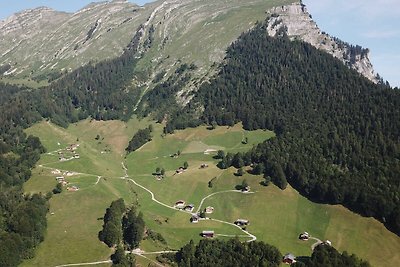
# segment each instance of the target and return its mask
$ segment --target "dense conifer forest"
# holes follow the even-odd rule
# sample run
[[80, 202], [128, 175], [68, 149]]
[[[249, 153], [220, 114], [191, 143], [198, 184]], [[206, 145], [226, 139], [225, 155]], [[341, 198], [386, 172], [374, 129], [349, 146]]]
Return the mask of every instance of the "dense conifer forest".
[[[225, 64], [217, 76], [209, 83], [203, 85], [188, 106], [184, 110], [173, 115], [166, 128], [167, 132], [201, 123], [225, 125], [232, 125], [242, 120], [245, 130], [268, 129], [277, 132], [277, 137], [259, 145], [248, 153], [226, 156], [219, 165], [224, 168], [231, 166], [240, 167], [239, 161], [244, 165], [263, 164], [265, 176], [271, 176], [273, 181], [284, 190], [288, 182], [304, 195], [315, 201], [343, 205], [366, 216], [372, 216], [383, 222], [395, 233], [400, 234], [400, 91], [383, 85], [376, 85], [344, 66], [341, 62], [303, 42], [289, 40], [284, 34], [277, 38], [268, 37], [265, 27], [260, 24], [253, 30], [244, 34], [228, 49]], [[202, 115], [195, 112], [204, 109]]]
[[[191, 241], [180, 249], [176, 254], [165, 254], [157, 258], [161, 262], [171, 264], [176, 264], [180, 267], [223, 266], [247, 266], [251, 267], [258, 266], [280, 266], [283, 258], [282, 254], [276, 247], [257, 241], [249, 243], [243, 243], [236, 239], [232, 239], [228, 241], [214, 240], [202, 240], [197, 244]], [[369, 263], [358, 258], [354, 254], [350, 255], [346, 252], [340, 253], [334, 248], [328, 245], [321, 244], [316, 247], [310, 257], [296, 257], [296, 262], [291, 266], [302, 267], [324, 267], [328, 266], [335, 267], [370, 267]]]

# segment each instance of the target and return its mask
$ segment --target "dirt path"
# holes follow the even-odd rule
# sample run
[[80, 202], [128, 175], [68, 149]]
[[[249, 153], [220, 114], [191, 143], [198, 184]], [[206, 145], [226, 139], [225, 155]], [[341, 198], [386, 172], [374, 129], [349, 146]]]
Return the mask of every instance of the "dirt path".
[[314, 237], [310, 237], [308, 238], [317, 241], [313, 244], [311, 246], [312, 252], [315, 248], [315, 247], [322, 243], [324, 243], [319, 239]]
[[99, 175], [95, 174], [82, 173], [73, 171], [65, 170], [57, 168], [47, 167], [43, 165], [39, 165], [37, 166], [44, 169], [55, 170], [60, 170], [62, 172], [68, 172], [66, 171], [74, 173], [74, 175], [80, 175], [91, 176], [100, 177]]
[[[147, 188], [139, 184], [128, 176], [127, 171], [127, 169], [124, 163], [125, 162], [121, 162], [123, 170], [124, 168], [125, 176], [120, 179], [128, 180], [132, 182], [137, 186], [150, 193], [152, 200], [161, 205], [170, 209], [176, 210], [190, 214], [193, 214], [191, 213], [183, 210], [179, 210], [172, 206], [170, 206], [156, 199], [153, 192]], [[240, 230], [246, 234], [246, 236], [252, 238], [246, 242], [251, 242], [257, 240], [256, 236], [243, 229], [239, 226], [233, 223], [216, 219], [214, 219], [210, 218], [210, 220], [216, 221], [222, 223], [230, 225], [240, 229]], [[237, 190], [225, 190], [227, 191], [216, 192], [205, 197], [202, 201], [200, 205], [202, 205], [205, 199], [209, 198], [210, 197], [219, 193], [233, 192], [238, 193], [238, 192], [242, 193], [241, 191]]]

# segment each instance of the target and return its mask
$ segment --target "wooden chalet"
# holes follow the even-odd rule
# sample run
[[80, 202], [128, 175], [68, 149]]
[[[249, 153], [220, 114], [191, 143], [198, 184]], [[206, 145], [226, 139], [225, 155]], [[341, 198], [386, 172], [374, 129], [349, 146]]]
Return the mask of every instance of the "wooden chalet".
[[235, 225], [242, 226], [246, 226], [250, 223], [249, 220], [243, 219], [237, 219], [234, 223]]
[[284, 262], [282, 263], [288, 264], [289, 264], [289, 265], [294, 263], [296, 262], [295, 257], [292, 253], [289, 253], [285, 254], [282, 261]]
[[184, 207], [185, 212], [186, 211], [191, 212], [193, 211], [195, 206], [193, 205], [195, 204], [190, 204]]
[[178, 200], [175, 204], [175, 208], [182, 209], [185, 207], [185, 201], [183, 200]]
[[214, 231], [210, 231], [206, 230], [207, 231], [202, 231], [201, 236], [205, 238], [213, 238], [215, 234], [214, 235]]
[[191, 223], [198, 223], [199, 221], [199, 216], [195, 215], [193, 215], [190, 220]]
[[205, 208], [205, 213], [209, 214], [213, 213], [214, 209], [214, 207], [209, 206]]
[[305, 233], [302, 233], [299, 235], [299, 239], [305, 241], [309, 240], [310, 235], [309, 234], [308, 232], [303, 232]]

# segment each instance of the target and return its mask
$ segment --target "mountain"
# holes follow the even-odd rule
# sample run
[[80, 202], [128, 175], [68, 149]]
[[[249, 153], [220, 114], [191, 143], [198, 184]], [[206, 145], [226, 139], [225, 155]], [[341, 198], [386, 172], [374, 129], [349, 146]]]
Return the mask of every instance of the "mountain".
[[[175, 70], [180, 63], [194, 64], [198, 67], [195, 73], [196, 78], [201, 78], [213, 72], [212, 66], [224, 58], [226, 48], [243, 32], [253, 27], [255, 22], [264, 20], [266, 15], [270, 16], [269, 23], [269, 34], [274, 35], [281, 27], [286, 27], [289, 36], [308, 42], [342, 60], [344, 64], [356, 70], [374, 82], [378, 81], [368, 57], [368, 49], [350, 45], [321, 32], [302, 3], [291, 0], [279, 1], [280, 6], [274, 1], [257, 0], [247, 1], [242, 0], [224, 1], [220, 0], [216, 1], [167, 0], [154, 2], [141, 7], [126, 1], [109, 1], [91, 4], [75, 13], [58, 12], [44, 7], [24, 11], [16, 14], [0, 22], [0, 68], [9, 79], [32, 79], [38, 81], [44, 81], [56, 79], [63, 73], [74, 70], [91, 62], [95, 62], [120, 56], [139, 31], [143, 33], [140, 39], [141, 59], [137, 67], [148, 72], [152, 78], [161, 73], [168, 75]], [[193, 85], [188, 84], [186, 88], [190, 89]]]
[[356, 45], [356, 46], [351, 45], [336, 38], [330, 36], [319, 28], [308, 12], [306, 6], [301, 3], [292, 3], [294, 4], [272, 8], [272, 9], [267, 12], [269, 16], [268, 23], [268, 31], [271, 36], [275, 36], [281, 29], [284, 29], [292, 40], [298, 39], [311, 44], [315, 47], [324, 51], [339, 59], [347, 66], [355, 70], [375, 83], [380, 82], [374, 71], [372, 64], [369, 59], [369, 50]]
[[[320, 31], [302, 4], [294, 1], [236, 0], [173, 0], [155, 2], [142, 7], [123, 1], [94, 3], [73, 14], [41, 8], [21, 12], [0, 23], [1, 47], [0, 72], [3, 80], [12, 84], [0, 83], [0, 200], [0, 266], [16, 266], [23, 260], [34, 256], [34, 250], [45, 237], [46, 214], [52, 193], [25, 195], [22, 185], [33, 175], [31, 171], [36, 165], [45, 150], [38, 137], [27, 136], [25, 129], [45, 119], [46, 128], [60, 126], [66, 128], [86, 118], [89, 124], [118, 119], [126, 131], [133, 131], [127, 124], [151, 124], [157, 128], [157, 136], [144, 138], [168, 138], [174, 130], [204, 125], [205, 136], [218, 126], [233, 126], [240, 122], [245, 130], [272, 130], [275, 135], [270, 140], [258, 139], [249, 144], [247, 136], [241, 134], [238, 149], [218, 155], [220, 162], [209, 169], [218, 172], [230, 167], [238, 168], [239, 176], [264, 175], [266, 186], [271, 181], [283, 190], [290, 185], [309, 200], [330, 204], [340, 204], [362, 215], [374, 217], [396, 234], [400, 235], [399, 181], [400, 137], [400, 92], [378, 82], [368, 58], [368, 50], [348, 44]], [[122, 164], [126, 180], [129, 176], [128, 168], [134, 172], [143, 159], [136, 160], [133, 152], [128, 155], [114, 154], [112, 177], [120, 177]], [[88, 143], [97, 144], [92, 158], [97, 160], [113, 150], [103, 146], [99, 136], [114, 130], [107, 127], [85, 137]], [[75, 173], [91, 173], [103, 164], [83, 164], [79, 167], [89, 168]], [[13, 84], [40, 81], [40, 90]], [[163, 149], [163, 155], [155, 155], [151, 162], [172, 160]], [[48, 152], [49, 159], [54, 155], [58, 167], [58, 150]], [[80, 136], [72, 135], [65, 142], [79, 142]], [[175, 166], [170, 165], [166, 171], [176, 174]], [[124, 139], [118, 136], [119, 146], [123, 151]], [[200, 151], [201, 159], [211, 160], [207, 155]], [[230, 168], [229, 177], [236, 179]], [[98, 183], [103, 175], [95, 175]]]

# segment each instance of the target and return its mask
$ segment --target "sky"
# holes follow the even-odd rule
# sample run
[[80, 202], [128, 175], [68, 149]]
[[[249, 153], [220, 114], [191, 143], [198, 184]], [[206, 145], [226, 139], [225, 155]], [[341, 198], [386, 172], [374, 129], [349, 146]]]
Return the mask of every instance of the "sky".
[[357, 44], [370, 49], [370, 58], [376, 72], [378, 73], [394, 87], [400, 87], [400, 0], [302, 0], [322, 31], [324, 31], [345, 41], [355, 45]]
[[[312, 16], [322, 30], [345, 41], [355, 45], [357, 44], [370, 49], [370, 58], [376, 72], [377, 72], [394, 87], [400, 87], [400, 0], [303, 0]], [[0, 19], [4, 19], [14, 13], [29, 8], [33, 8], [41, 6], [47, 6], [60, 11], [75, 12], [91, 2], [97, 2], [94, 0], [0, 0]], [[128, 0], [141, 5], [153, 1], [151, 0]]]

